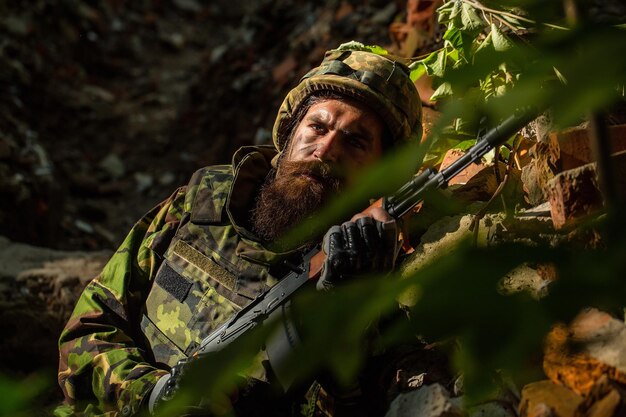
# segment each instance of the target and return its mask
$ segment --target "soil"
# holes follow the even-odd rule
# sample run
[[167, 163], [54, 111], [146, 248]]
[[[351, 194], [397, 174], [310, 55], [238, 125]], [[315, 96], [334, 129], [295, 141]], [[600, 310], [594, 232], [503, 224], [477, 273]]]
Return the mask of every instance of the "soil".
[[0, 34], [0, 81], [9, 93], [0, 98], [0, 233], [16, 241], [63, 249], [99, 249], [116, 247], [136, 220], [180, 185], [184, 185], [195, 170], [207, 164], [228, 163], [234, 150], [243, 145], [269, 143], [274, 117], [284, 95], [308, 69], [320, 62], [326, 50], [353, 39], [369, 44], [390, 45], [388, 27], [393, 20], [402, 20], [403, 2], [369, 1], [362, 2], [328, 1], [315, 6], [294, 0], [243, 2], [181, 0], [136, 2], [102, 0], [90, 3], [54, 0], [31, 1], [1, 5]]

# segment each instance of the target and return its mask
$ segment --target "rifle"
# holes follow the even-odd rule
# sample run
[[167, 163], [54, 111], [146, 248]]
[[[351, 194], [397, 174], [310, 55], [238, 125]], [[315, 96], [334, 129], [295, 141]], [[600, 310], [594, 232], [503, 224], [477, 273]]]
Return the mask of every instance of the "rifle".
[[[283, 314], [288, 316], [289, 300], [293, 294], [308, 282], [319, 278], [326, 255], [318, 248], [314, 248], [305, 255], [302, 264], [292, 267], [292, 271], [270, 289], [261, 295], [202, 340], [193, 355], [202, 356], [222, 349], [235, 340], [267, 320], [273, 315]], [[536, 117], [536, 111], [526, 109], [515, 112], [497, 126], [477, 136], [477, 143], [469, 149], [466, 154], [449, 166], [439, 172], [433, 168], [429, 168], [413, 178], [390, 196], [379, 199], [366, 209], [363, 214], [374, 207], [382, 207], [393, 219], [400, 219], [424, 199], [425, 194], [433, 190], [446, 188], [450, 180], [470, 165], [478, 161], [488, 152], [503, 143], [515, 133]], [[298, 343], [297, 333], [293, 329], [285, 328], [283, 338], [287, 338], [287, 344], [293, 347]], [[273, 356], [283, 356], [288, 347], [278, 348], [282, 352], [276, 352]], [[268, 356], [272, 359], [268, 348]], [[286, 322], [284, 327], [289, 327]], [[275, 371], [280, 380], [280, 375]]]

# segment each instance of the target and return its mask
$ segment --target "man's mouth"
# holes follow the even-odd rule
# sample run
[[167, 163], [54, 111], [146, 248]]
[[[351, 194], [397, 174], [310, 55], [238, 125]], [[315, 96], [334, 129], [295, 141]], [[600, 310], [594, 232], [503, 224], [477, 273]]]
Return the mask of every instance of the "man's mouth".
[[319, 183], [326, 183], [325, 179], [321, 176], [311, 171], [306, 171], [308, 172], [304, 172], [300, 175], [312, 181]]

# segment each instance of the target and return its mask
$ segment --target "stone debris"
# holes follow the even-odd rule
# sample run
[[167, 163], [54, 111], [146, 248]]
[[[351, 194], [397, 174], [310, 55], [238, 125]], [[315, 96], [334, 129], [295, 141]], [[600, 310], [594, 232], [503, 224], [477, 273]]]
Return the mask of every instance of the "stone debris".
[[[598, 182], [595, 163], [590, 163], [559, 173], [547, 183], [547, 192], [551, 207], [551, 213], [554, 226], [558, 229], [574, 227], [590, 217], [597, 214], [603, 208], [603, 199]], [[622, 198], [626, 196], [626, 152], [619, 152], [612, 156], [611, 161], [616, 187]]]
[[[592, 146], [590, 142], [590, 135], [588, 126], [585, 125], [554, 132], [550, 134], [550, 141], [558, 147], [559, 151], [559, 166], [560, 170], [565, 171], [591, 163], [595, 161]], [[622, 151], [626, 151], [626, 125], [615, 125], [608, 126], [609, 142], [611, 153], [617, 153]]]
[[[461, 172], [450, 181], [448, 185], [461, 184], [466, 184], [470, 178], [471, 178], [484, 168], [485, 168], [485, 164], [474, 163]], [[465, 155], [465, 152], [458, 149], [451, 149], [445, 154], [440, 166], [440, 171], [448, 167], [453, 163], [464, 155]]]
[[573, 417], [581, 404], [583, 403], [583, 398], [579, 395], [563, 386], [550, 381], [540, 381], [526, 385], [522, 391], [522, 399], [520, 403], [519, 410], [520, 416], [531, 417]]
[[522, 168], [521, 178], [526, 196], [527, 201], [532, 207], [543, 203], [547, 200], [547, 193], [546, 188], [548, 183], [555, 175], [558, 171], [556, 166], [558, 159], [558, 150], [552, 143], [538, 142], [528, 150], [531, 159], [529, 163]]
[[555, 326], [547, 337], [544, 360], [544, 371], [550, 379], [563, 385], [581, 395], [588, 395], [601, 378], [606, 377], [611, 381], [622, 384], [626, 383], [626, 325], [622, 320], [618, 320], [606, 313], [594, 309], [590, 309], [581, 313], [569, 327], [562, 325]]
[[464, 399], [462, 396], [452, 396], [447, 389], [440, 384], [436, 383], [433, 384], [421, 386], [413, 391], [402, 393], [396, 397], [390, 406], [388, 411], [384, 417], [517, 417], [514, 406], [511, 405], [509, 401], [503, 399], [490, 401], [469, 407], [464, 407], [463, 403]]
[[414, 391], [400, 394], [392, 403], [385, 417], [465, 417], [466, 415], [458, 404], [458, 401], [453, 401], [445, 388], [439, 384], [432, 384], [420, 388]]

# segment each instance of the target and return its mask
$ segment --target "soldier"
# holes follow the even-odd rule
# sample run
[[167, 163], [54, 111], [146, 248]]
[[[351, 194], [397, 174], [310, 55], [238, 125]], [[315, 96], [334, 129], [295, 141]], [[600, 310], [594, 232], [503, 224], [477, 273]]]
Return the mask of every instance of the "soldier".
[[[418, 139], [421, 133], [421, 109], [418, 95], [403, 63], [370, 52], [353, 50], [329, 50], [320, 66], [310, 71], [286, 97], [279, 110], [273, 130], [274, 146], [244, 147], [235, 152], [232, 165], [209, 166], [196, 172], [188, 183], [142, 218], [134, 227], [100, 274], [87, 285], [60, 337], [59, 381], [67, 406], [56, 411], [129, 416], [150, 410], [163, 399], [164, 388], [171, 385], [172, 369], [179, 360], [188, 356], [205, 336], [281, 278], [285, 260], [298, 263], [305, 248], [317, 242], [305, 242], [299, 249], [278, 250], [273, 243], [286, 231], [321, 207], [328, 199], [355, 181], [360, 170], [376, 162], [387, 150], [404, 141]], [[394, 221], [381, 209], [366, 216], [361, 215], [329, 231], [323, 238], [328, 257], [317, 288], [330, 289], [345, 276], [392, 268], [397, 240]]]

